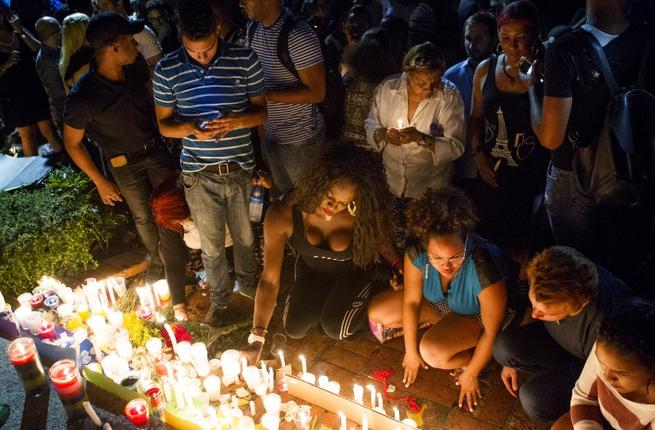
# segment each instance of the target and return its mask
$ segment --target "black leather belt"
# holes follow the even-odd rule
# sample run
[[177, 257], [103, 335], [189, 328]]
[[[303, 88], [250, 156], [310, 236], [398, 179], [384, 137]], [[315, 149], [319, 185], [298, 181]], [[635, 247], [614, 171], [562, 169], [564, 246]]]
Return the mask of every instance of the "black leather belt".
[[239, 163], [233, 162], [226, 162], [207, 166], [203, 169], [205, 172], [218, 174], [220, 176], [226, 176], [233, 173], [243, 170]]
[[118, 157], [122, 155], [127, 159], [127, 163], [129, 164], [143, 160], [145, 158], [156, 150], [157, 145], [153, 142], [149, 142], [143, 146], [140, 150], [127, 153], [118, 154], [112, 158]]

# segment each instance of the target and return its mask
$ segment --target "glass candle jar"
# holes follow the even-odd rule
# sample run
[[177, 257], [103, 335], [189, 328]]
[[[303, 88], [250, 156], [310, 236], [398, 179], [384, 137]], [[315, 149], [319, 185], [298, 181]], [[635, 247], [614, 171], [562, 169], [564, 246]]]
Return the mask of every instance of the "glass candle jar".
[[50, 367], [49, 371], [50, 379], [69, 418], [86, 415], [83, 406], [83, 402], [87, 400], [87, 396], [84, 382], [78, 370], [75, 362], [69, 359], [65, 359], [56, 362]]
[[14, 367], [22, 383], [27, 394], [38, 395], [47, 392], [48, 388], [46, 376], [38, 355], [34, 342], [31, 338], [22, 337], [13, 341], [9, 346], [7, 350], [8, 356]]

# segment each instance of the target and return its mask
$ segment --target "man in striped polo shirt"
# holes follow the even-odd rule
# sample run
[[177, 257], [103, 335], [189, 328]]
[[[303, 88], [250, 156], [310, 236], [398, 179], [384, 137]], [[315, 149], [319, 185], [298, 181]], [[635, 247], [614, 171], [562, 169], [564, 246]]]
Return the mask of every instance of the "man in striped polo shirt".
[[242, 289], [252, 291], [256, 284], [256, 272], [253, 255], [254, 238], [248, 218], [248, 204], [251, 187], [252, 171], [255, 165], [250, 128], [260, 126], [266, 119], [266, 102], [263, 72], [257, 56], [251, 49], [222, 42], [217, 35], [217, 23], [206, 0], [184, 0], [180, 2], [178, 27], [183, 46], [158, 62], [153, 80], [155, 108], [160, 130], [164, 136], [182, 139], [183, 147], [181, 158], [186, 197], [191, 211], [191, 215], [200, 235], [203, 263], [207, 273], [212, 305], [204, 322], [215, 326], [225, 321], [231, 291], [225, 254], [225, 223], [229, 226], [234, 242], [235, 271]]
[[[324, 61], [319, 40], [316, 34], [306, 22], [295, 19], [290, 11], [282, 8], [281, 0], [240, 0], [240, 6], [251, 21], [248, 26], [247, 34], [248, 44], [257, 54], [262, 64], [267, 88], [268, 118], [264, 126], [264, 136], [262, 148], [262, 154], [271, 171], [275, 188], [281, 193], [289, 191], [302, 175], [306, 166], [310, 165], [324, 144], [325, 138], [324, 123], [318, 104], [324, 100], [326, 91]], [[286, 47], [288, 52], [278, 52], [279, 47]], [[280, 36], [288, 38], [280, 43], [278, 40]], [[290, 29], [283, 31], [286, 25], [291, 25]], [[286, 57], [288, 61], [281, 61], [281, 57]], [[287, 24], [287, 20], [294, 20]]]

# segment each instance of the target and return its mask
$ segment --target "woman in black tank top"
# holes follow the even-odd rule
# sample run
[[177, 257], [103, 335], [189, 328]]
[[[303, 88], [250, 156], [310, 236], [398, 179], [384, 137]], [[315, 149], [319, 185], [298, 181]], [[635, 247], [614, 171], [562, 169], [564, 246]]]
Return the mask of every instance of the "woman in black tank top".
[[388, 210], [391, 199], [380, 158], [377, 154], [354, 145], [331, 145], [308, 170], [304, 178], [285, 201], [275, 203], [268, 209], [264, 224], [264, 268], [256, 293], [252, 332], [246, 353], [252, 363], [259, 359], [278, 295], [285, 245], [287, 240], [296, 253], [294, 281], [285, 304], [283, 323], [287, 334], [293, 338], [302, 338], [314, 327], [319, 326], [327, 336], [337, 339], [349, 338], [365, 327], [367, 318], [367, 304], [374, 287], [372, 270], [383, 258], [400, 268], [400, 258], [393, 245]]
[[474, 76], [471, 127], [471, 139], [476, 166], [481, 180], [479, 184], [480, 190], [477, 194], [482, 221], [481, 230], [484, 235], [507, 250], [508, 247], [521, 250], [528, 248], [528, 243], [531, 233], [533, 203], [536, 196], [543, 194], [548, 160], [548, 151], [541, 146], [531, 126], [529, 98], [527, 88], [518, 75], [521, 61], [533, 62], [542, 47], [539, 41], [537, 11], [529, 2], [519, 2], [505, 8], [499, 18], [499, 55], [493, 55], [478, 66]]

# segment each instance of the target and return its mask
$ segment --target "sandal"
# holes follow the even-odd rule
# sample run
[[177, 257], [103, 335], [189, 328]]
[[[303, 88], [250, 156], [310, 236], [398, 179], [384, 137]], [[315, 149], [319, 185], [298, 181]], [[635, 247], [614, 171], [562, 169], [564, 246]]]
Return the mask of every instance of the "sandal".
[[175, 320], [179, 322], [184, 322], [189, 320], [185, 304], [177, 304], [173, 306]]

